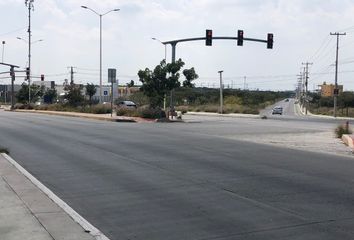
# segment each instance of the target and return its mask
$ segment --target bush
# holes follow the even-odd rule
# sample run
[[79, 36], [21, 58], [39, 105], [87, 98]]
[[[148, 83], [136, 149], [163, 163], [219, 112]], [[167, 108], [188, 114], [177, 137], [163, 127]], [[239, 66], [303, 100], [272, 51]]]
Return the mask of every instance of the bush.
[[16, 103], [14, 107], [16, 109], [23, 109], [30, 110], [34, 109], [35, 106], [32, 104], [26, 104]]
[[124, 107], [118, 107], [116, 110], [116, 115], [119, 116], [124, 116], [135, 117], [139, 117], [139, 114], [137, 110], [135, 109], [131, 109]]
[[111, 107], [110, 105], [106, 105], [100, 104], [98, 105], [94, 105], [88, 108], [89, 109], [89, 113], [98, 114], [104, 114], [111, 113]]
[[10, 154], [9, 153], [9, 151], [5, 148], [0, 147], [0, 153]]
[[143, 108], [137, 109], [122, 108], [118, 108], [116, 111], [117, 116], [121, 116], [138, 117], [144, 118], [155, 119], [166, 118], [166, 115], [164, 111], [160, 109]]
[[160, 109], [156, 109], [147, 108], [139, 110], [140, 114], [140, 117], [144, 118], [155, 119], [166, 118], [166, 116], [165, 112]]
[[340, 125], [335, 129], [335, 133], [337, 138], [341, 138], [343, 134], [351, 134], [352, 132], [350, 128], [349, 129], [349, 125], [348, 123], [344, 125], [340, 124], [342, 125]]

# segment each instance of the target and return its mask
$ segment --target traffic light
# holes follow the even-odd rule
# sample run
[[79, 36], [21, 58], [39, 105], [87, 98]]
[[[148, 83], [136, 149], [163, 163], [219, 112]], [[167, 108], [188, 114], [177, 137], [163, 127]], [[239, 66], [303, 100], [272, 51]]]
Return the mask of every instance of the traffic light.
[[336, 88], [334, 90], [334, 95], [337, 96], [339, 95], [339, 90], [340, 89]]
[[44, 81], [44, 74], [41, 74], [41, 81]]
[[238, 30], [237, 39], [237, 45], [239, 46], [243, 46], [244, 34], [243, 30]]
[[29, 80], [30, 76], [30, 69], [28, 66], [26, 69], [26, 79]]
[[205, 41], [206, 46], [212, 46], [212, 30], [207, 29], [206, 32], [206, 43]]
[[268, 33], [267, 38], [267, 47], [268, 49], [272, 49], [273, 47], [273, 34], [272, 33]]

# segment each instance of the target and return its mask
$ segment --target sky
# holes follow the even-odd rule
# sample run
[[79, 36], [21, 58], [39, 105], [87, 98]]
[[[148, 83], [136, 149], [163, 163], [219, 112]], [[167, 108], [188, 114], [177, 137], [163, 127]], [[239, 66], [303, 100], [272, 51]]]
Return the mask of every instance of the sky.
[[[330, 32], [346, 32], [345, 36], [340, 36], [339, 49], [339, 68], [338, 83], [344, 85], [344, 90], [354, 90], [354, 0], [34, 0], [34, 9], [32, 13], [32, 73], [34, 77], [44, 74], [46, 80], [52, 80], [59, 84], [66, 78], [70, 78], [69, 67], [74, 67], [74, 80], [78, 83], [92, 83], [99, 84], [99, 17], [89, 10], [79, 7], [85, 5], [100, 13], [104, 13], [112, 9], [119, 8], [120, 12], [112, 12], [102, 17], [103, 51], [103, 83], [107, 83], [107, 68], [116, 68], [120, 85], [133, 80], [138, 83], [137, 71], [147, 68], [153, 69], [165, 57], [165, 46], [158, 41], [152, 40], [153, 36], [163, 42], [178, 39], [198, 37], [205, 37], [205, 29], [213, 29], [213, 36], [236, 37], [238, 28], [243, 30], [246, 38], [266, 39], [268, 33], [274, 33], [274, 48], [268, 50], [265, 43], [245, 41], [243, 46], [237, 46], [236, 41], [224, 40], [214, 40], [212, 46], [206, 46], [204, 41], [187, 42], [177, 44], [176, 56], [186, 63], [185, 68], [194, 67], [199, 76], [196, 85], [206, 87], [219, 87], [219, 71], [223, 70], [223, 80], [226, 87], [268, 90], [294, 90], [297, 80], [297, 76], [304, 69], [302, 63], [311, 62], [309, 78], [309, 89], [312, 90], [325, 81], [329, 84], [334, 82], [334, 70], [336, 43], [336, 36], [330, 36]], [[28, 62], [28, 44], [23, 40], [28, 40], [28, 11], [25, 5], [25, 0], [0, 0], [0, 43], [5, 40], [5, 45], [0, 45], [4, 58], [4, 62], [19, 65], [23, 70]], [[8, 74], [0, 74], [0, 84], [9, 83]], [[167, 61], [171, 62], [171, 47], [167, 46]], [[19, 72], [15, 83], [22, 84], [23, 78]], [[0, 73], [9, 69], [0, 67]], [[20, 41], [17, 37], [25, 39]]]

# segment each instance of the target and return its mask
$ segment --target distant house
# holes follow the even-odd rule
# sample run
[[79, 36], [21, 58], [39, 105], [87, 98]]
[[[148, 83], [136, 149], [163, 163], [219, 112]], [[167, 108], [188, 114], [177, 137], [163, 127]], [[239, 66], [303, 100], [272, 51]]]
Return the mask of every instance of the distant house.
[[[322, 98], [323, 97], [333, 97], [334, 95], [334, 93], [335, 85], [331, 84], [328, 85], [325, 81], [322, 85], [319, 85]], [[343, 85], [338, 85], [339, 95], [343, 92]]]

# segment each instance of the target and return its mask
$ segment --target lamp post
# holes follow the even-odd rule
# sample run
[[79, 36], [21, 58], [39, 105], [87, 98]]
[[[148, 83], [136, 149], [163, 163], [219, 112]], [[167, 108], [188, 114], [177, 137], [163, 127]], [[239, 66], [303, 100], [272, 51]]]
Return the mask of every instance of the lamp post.
[[222, 76], [223, 70], [222, 70], [218, 71], [218, 72], [220, 76], [220, 114], [224, 113], [223, 112], [223, 87]]
[[166, 46], [168, 45], [165, 44], [160, 40], [154, 37], [151, 39], [159, 42], [164, 45], [165, 49], [165, 56], [164, 59], [166, 63], [167, 54], [167, 51]]
[[5, 41], [2, 41], [2, 62], [4, 62], [4, 51]]
[[91, 11], [97, 15], [99, 16], [100, 24], [100, 98], [99, 100], [101, 104], [102, 102], [102, 17], [107, 14], [114, 11], [118, 11], [121, 9], [114, 9], [110, 10], [103, 14], [101, 14], [91, 8], [90, 8], [86, 6], [81, 6], [82, 8], [87, 9]]
[[[167, 61], [166, 63], [167, 59], [166, 61], [167, 55], [167, 50], [166, 46], [168, 45], [165, 44], [160, 40], [154, 37], [152, 38], [151, 39], [159, 42], [164, 45], [165, 49], [165, 54], [164, 59], [166, 65]], [[165, 93], [164, 97], [163, 108], [165, 112], [166, 110], [166, 95]]]

